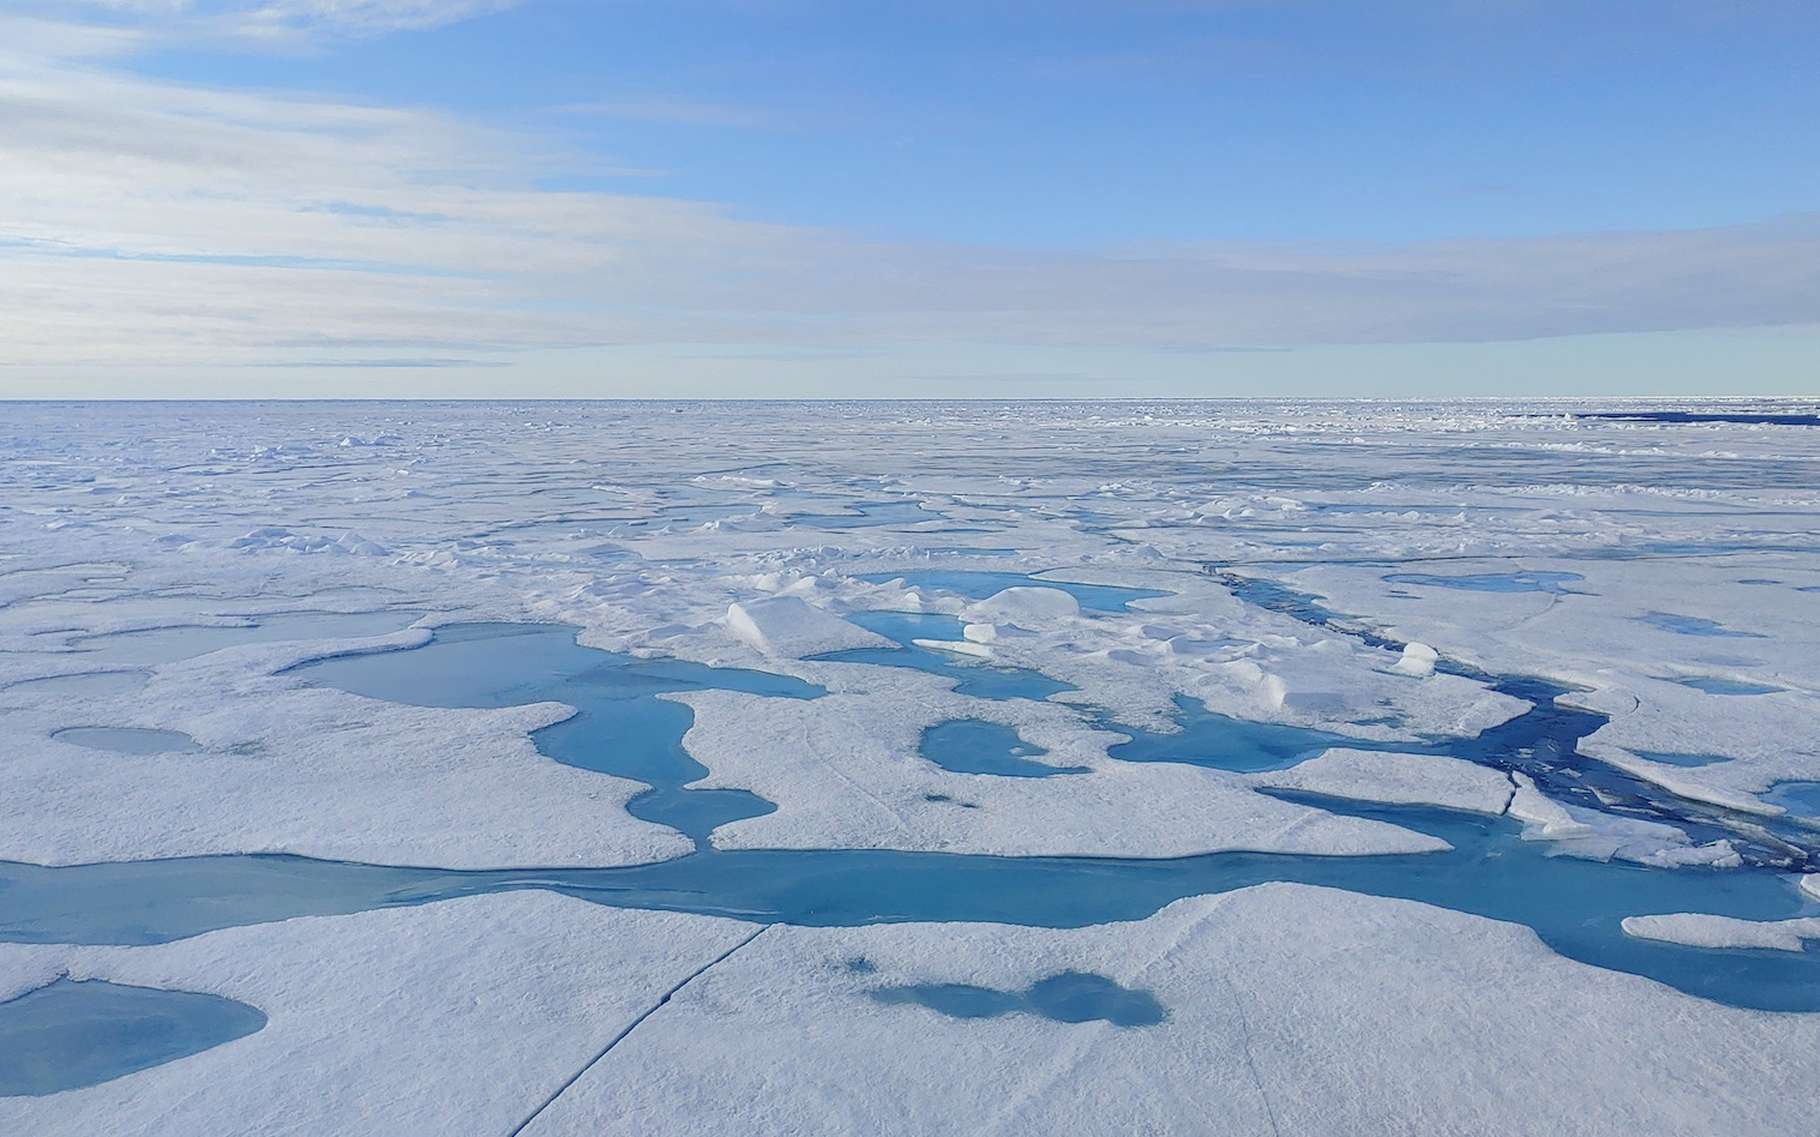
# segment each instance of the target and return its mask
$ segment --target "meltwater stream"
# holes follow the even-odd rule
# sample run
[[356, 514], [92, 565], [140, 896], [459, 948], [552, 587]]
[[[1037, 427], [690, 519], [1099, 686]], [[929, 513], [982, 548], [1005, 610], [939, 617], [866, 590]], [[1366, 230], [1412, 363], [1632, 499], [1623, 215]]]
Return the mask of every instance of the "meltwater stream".
[[[1606, 715], [1557, 703], [1572, 687], [1533, 676], [1495, 675], [1443, 658], [1436, 669], [1482, 682], [1496, 691], [1531, 703], [1530, 710], [1473, 737], [1394, 745], [1401, 752], [1441, 754], [1528, 776], [1549, 798], [1586, 809], [1658, 822], [1678, 828], [1696, 842], [1728, 839], [1750, 865], [1792, 872], [1820, 872], [1820, 829], [1801, 821], [1750, 814], [1683, 798], [1649, 781], [1579, 754], [1577, 744], [1609, 721]], [[1242, 600], [1357, 639], [1369, 645], [1399, 652], [1405, 645], [1325, 607], [1318, 598], [1271, 580], [1247, 577], [1208, 564], [1212, 572]], [[1376, 744], [1348, 742], [1349, 746], [1371, 748]]]
[[[1762, 870], [1661, 869], [1549, 856], [1545, 844], [1520, 840], [1518, 824], [1504, 818], [1285, 793], [1283, 797], [1345, 815], [1382, 820], [1444, 839], [1447, 852], [1406, 855], [1324, 856], [1230, 852], [1167, 860], [982, 856], [870, 850], [719, 851], [703, 840], [714, 825], [771, 807], [756, 795], [685, 788], [705, 772], [681, 747], [688, 708], [651, 697], [659, 692], [718, 686], [771, 697], [813, 698], [821, 689], [784, 676], [617, 655], [577, 645], [575, 629], [544, 625], [469, 625], [440, 629], [424, 647], [321, 660], [298, 670], [312, 682], [426, 706], [498, 706], [560, 699], [582, 713], [535, 735], [540, 750], [562, 762], [642, 780], [653, 788], [628, 808], [697, 837], [698, 851], [673, 861], [617, 868], [471, 871], [377, 866], [274, 855], [225, 856], [58, 867], [0, 863], [0, 941], [147, 944], [300, 915], [346, 913], [515, 889], [546, 889], [612, 906], [723, 915], [760, 922], [839, 926], [911, 921], [999, 922], [1070, 928], [1146, 917], [1176, 899], [1275, 881], [1301, 882], [1418, 901], [1526, 925], [1557, 953], [1589, 964], [1649, 977], [1694, 995], [1738, 1006], [1795, 1011], [1820, 1011], [1820, 953], [1698, 949], [1626, 937], [1618, 924], [1624, 916], [1688, 911], [1761, 921], [1814, 912], [1785, 875]], [[1218, 744], [1217, 733], [1181, 736], [1131, 732], [1147, 760], [1168, 760], [1167, 739], [1199, 748]], [[1462, 750], [1503, 745], [1489, 733], [1457, 744]], [[1180, 749], [1173, 760], [1207, 762], [1205, 751]]]

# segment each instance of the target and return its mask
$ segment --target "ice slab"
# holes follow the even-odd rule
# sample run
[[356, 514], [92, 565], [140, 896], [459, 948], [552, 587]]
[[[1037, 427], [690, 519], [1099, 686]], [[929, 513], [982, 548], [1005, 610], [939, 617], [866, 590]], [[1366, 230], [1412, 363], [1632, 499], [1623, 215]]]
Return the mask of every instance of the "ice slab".
[[[175, 944], [137, 948], [0, 947], [0, 984], [26, 984], [58, 973], [116, 984], [175, 985], [260, 1009], [264, 1028], [174, 1061], [52, 1096], [0, 1098], [0, 1131], [46, 1137], [269, 1133], [373, 1135], [510, 1132], [609, 1040], [656, 1004], [668, 990], [753, 932], [735, 921], [663, 913], [616, 911], [548, 894], [514, 893], [349, 916], [305, 919], [224, 931]], [[32, 1049], [5, 1051], [9, 1060], [47, 1057], [46, 1041], [8, 1036]]]
[[[1060, 932], [989, 925], [918, 925], [833, 930], [775, 929], [688, 987], [539, 1116], [528, 1137], [624, 1130], [752, 1135], [812, 1131], [890, 1134], [1200, 1132], [1215, 1118], [1219, 1133], [1524, 1132], [1629, 1135], [1641, 1129], [1687, 1137], [1718, 1132], [1767, 1136], [1802, 1129], [1820, 1060], [1820, 1017], [1758, 1014], [1698, 1003], [1652, 983], [1552, 958], [1523, 929], [1419, 905], [1281, 884], [1177, 903], [1143, 922]], [[996, 1003], [1067, 970], [1149, 993], [1166, 1017], [1141, 1027], [1019, 1013], [960, 1017], [920, 1000], [878, 995], [903, 988], [974, 988]], [[1575, 1030], [1561, 1034], [1560, 1007], [1576, 1007]]]

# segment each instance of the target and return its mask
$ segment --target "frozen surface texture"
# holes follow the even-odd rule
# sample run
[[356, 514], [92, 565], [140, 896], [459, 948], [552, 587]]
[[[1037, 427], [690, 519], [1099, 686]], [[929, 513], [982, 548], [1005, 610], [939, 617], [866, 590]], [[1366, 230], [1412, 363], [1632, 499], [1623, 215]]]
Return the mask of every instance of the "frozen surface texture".
[[[1802, 1133], [1820, 1080], [1814, 957], [1820, 893], [1820, 428], [1762, 421], [1788, 405], [1720, 403], [1159, 403], [9, 405], [0, 447], [0, 855], [0, 999], [54, 989], [15, 1010], [9, 1046], [43, 1059], [81, 1031], [43, 1029], [42, 1009], [88, 980], [179, 995], [122, 995], [114, 1020], [241, 1005], [267, 1022], [18, 1080], [64, 1092], [0, 1097], [4, 1133], [585, 1133], [1359, 1132]], [[1549, 922], [1548, 881], [1583, 882], [1572, 927]]]
[[[1374, 900], [1302, 886], [1269, 885], [1224, 897], [1180, 901], [1147, 921], [1066, 932], [992, 926], [772, 931], [688, 989], [587, 1075], [528, 1131], [536, 1137], [666, 1129], [678, 1101], [692, 1102], [686, 1131], [703, 1134], [1091, 1134], [1558, 1133], [1627, 1137], [1647, 1117], [1649, 1131], [1678, 1135], [1801, 1132], [1812, 1113], [1811, 1059], [1790, 1052], [1820, 1044], [1820, 1016], [1757, 1015], [1697, 1002], [1643, 981], [1561, 961], [1519, 929], [1407, 902]], [[991, 1017], [965, 1017], [900, 998], [877, 998], [907, 985], [964, 985], [1011, 994], [1068, 971], [1097, 975], [1154, 998], [1166, 1017], [1143, 1025], [1059, 1021], [1018, 1007]]]

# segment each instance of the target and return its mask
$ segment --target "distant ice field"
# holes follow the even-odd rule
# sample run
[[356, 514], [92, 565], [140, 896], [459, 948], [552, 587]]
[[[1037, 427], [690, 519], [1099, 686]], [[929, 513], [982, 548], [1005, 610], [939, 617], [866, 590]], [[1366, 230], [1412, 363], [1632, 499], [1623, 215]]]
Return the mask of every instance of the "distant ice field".
[[[1820, 1069], [1820, 429], [1806, 403], [1710, 402], [498, 403], [7, 404], [0, 497], [0, 1035], [0, 1131], [278, 1133], [297, 1115], [322, 1132], [489, 1131], [787, 1132], [812, 1115], [829, 1131], [1278, 1132], [1281, 1122], [1422, 1134], [1512, 1130], [1707, 1132], [1720, 1102], [1728, 1133], [1783, 1133]], [[1471, 1039], [1409, 1064], [1393, 1053], [1341, 1054], [1309, 1000], [1424, 1037]], [[1072, 1055], [997, 1104], [966, 1087], [1013, 1077], [988, 1055]], [[1222, 1127], [1206, 1129], [1207, 1063], [1243, 1072]], [[1574, 1061], [1554, 1069], [1546, 1021], [1587, 1022]], [[606, 975], [621, 977], [598, 1014], [548, 1011]], [[1498, 1079], [1546, 1081], [1550, 1122]], [[1316, 951], [1380, 953], [1380, 968], [1319, 965]], [[508, 1069], [503, 1100], [472, 1074], [481, 1056]], [[979, 1055], [945, 1094], [940, 1053]], [[1693, 1093], [1645, 1093], [1667, 1076]]]

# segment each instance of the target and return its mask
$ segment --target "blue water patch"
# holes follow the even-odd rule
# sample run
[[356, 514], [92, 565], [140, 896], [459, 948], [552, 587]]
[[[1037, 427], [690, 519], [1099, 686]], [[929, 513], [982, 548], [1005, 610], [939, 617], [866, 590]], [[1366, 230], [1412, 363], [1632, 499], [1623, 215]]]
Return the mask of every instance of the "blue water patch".
[[407, 628], [424, 614], [420, 611], [387, 611], [352, 613], [312, 612], [278, 613], [245, 617], [248, 623], [232, 626], [176, 626], [81, 636], [71, 642], [80, 650], [99, 654], [110, 664], [143, 666], [172, 662], [239, 645], [297, 640], [358, 639], [388, 634]]
[[577, 629], [569, 626], [481, 623], [437, 628], [428, 644], [407, 650], [341, 656], [306, 663], [292, 670], [315, 684], [416, 706], [492, 708], [556, 700], [576, 708], [575, 716], [532, 733], [539, 752], [563, 764], [642, 782], [650, 788], [626, 805], [633, 816], [677, 829], [700, 844], [721, 824], [774, 812], [775, 804], [745, 790], [686, 788], [709, 773], [681, 745], [694, 714], [686, 705], [656, 698], [661, 693], [708, 689], [737, 691], [767, 697], [802, 699], [820, 697], [826, 690], [795, 678], [746, 669], [716, 668], [680, 660], [643, 658], [581, 646]]
[[1764, 796], [1765, 801], [1782, 807], [1792, 814], [1807, 819], [1820, 820], [1820, 781], [1808, 781], [1792, 780], [1775, 783]]
[[1066, 971], [1039, 981], [1022, 991], [1006, 991], [965, 984], [924, 984], [879, 988], [870, 993], [876, 1001], [889, 1005], [915, 1004], [951, 1017], [966, 1019], [990, 1018], [1015, 1013], [1027, 1013], [1069, 1024], [1100, 1021], [1127, 1028], [1157, 1025], [1166, 1019], [1166, 1012], [1150, 991], [1126, 988], [1106, 977], [1090, 973]]
[[1710, 694], [1725, 696], [1749, 696], [1766, 694], [1784, 690], [1780, 687], [1757, 682], [1709, 676], [1672, 677], [1671, 682]]
[[901, 579], [907, 587], [947, 592], [975, 600], [983, 600], [1012, 587], [1038, 587], [1055, 589], [1069, 593], [1084, 610], [1103, 612], [1125, 612], [1132, 601], [1168, 596], [1172, 594], [1156, 590], [1056, 581], [1013, 572], [930, 569], [912, 571], [862, 574], [857, 578], [872, 583], [885, 583]]
[[1108, 754], [1115, 759], [1134, 762], [1177, 762], [1237, 772], [1255, 772], [1288, 768], [1331, 748], [1410, 751], [1424, 748], [1420, 742], [1381, 743], [1294, 725], [1236, 719], [1207, 709], [1200, 701], [1179, 694], [1173, 697], [1175, 708], [1173, 717], [1181, 729], [1172, 732], [1148, 731], [1108, 721], [1097, 723], [1099, 727], [1129, 735], [1131, 740], [1109, 747]]
[[1042, 777], [1089, 772], [1085, 766], [1054, 766], [1029, 760], [1048, 752], [1043, 748], [1024, 742], [1013, 728], [1001, 724], [976, 720], [951, 720], [926, 729], [921, 736], [920, 751], [921, 755], [949, 772], [1016, 777]]
[[805, 527], [833, 531], [940, 520], [944, 515], [926, 509], [917, 501], [856, 502], [852, 507], [853, 512], [845, 514], [799, 514], [787, 518], [792, 527]]
[[1706, 637], [1741, 638], [1765, 638], [1757, 633], [1728, 629], [1718, 622], [1706, 618], [1655, 611], [1651, 611], [1633, 619], [1665, 631], [1682, 635]]
[[1674, 424], [1721, 424], [1754, 425], [1820, 426], [1820, 414], [1802, 413], [1786, 413], [1666, 410], [1640, 411], [1614, 412], [1571, 412], [1575, 418]]
[[1523, 841], [1519, 824], [1507, 818], [1279, 792], [1277, 796], [1337, 813], [1392, 823], [1440, 838], [1451, 846], [1441, 853], [1335, 856], [1232, 852], [1163, 860], [1043, 857], [1016, 858], [875, 850], [704, 850], [673, 861], [615, 868], [464, 871], [362, 865], [285, 856], [224, 856], [51, 867], [0, 863], [0, 941], [145, 944], [187, 937], [220, 928], [311, 915], [415, 905], [452, 897], [519, 889], [545, 889], [614, 907], [678, 911], [810, 926], [854, 926], [898, 922], [986, 922], [1064, 928], [1143, 919], [1175, 900], [1285, 880], [1413, 900], [1530, 927], [1554, 951], [1581, 962], [1651, 978], [1698, 997], [1759, 1009], [1820, 1011], [1820, 954], [1699, 949], [1624, 936], [1618, 922], [1626, 915], [1702, 912], [1753, 920], [1782, 919], [1820, 911], [1780, 874], [1746, 869], [1656, 868], [1551, 855], [1550, 843]]
[[1719, 755], [1699, 754], [1632, 749], [1631, 753], [1650, 761], [1685, 768], [1697, 768], [1729, 761], [1730, 757]]
[[1715, 540], [1701, 542], [1679, 541], [1654, 541], [1561, 553], [1562, 558], [1613, 561], [1643, 560], [1658, 558], [1701, 558], [1760, 553], [1811, 553], [1817, 550], [1815, 545], [1756, 541]]
[[872, 611], [849, 614], [849, 621], [896, 642], [899, 647], [849, 649], [812, 656], [812, 660], [906, 668], [953, 679], [957, 694], [997, 700], [1016, 698], [1043, 700], [1053, 694], [1077, 689], [1034, 670], [994, 665], [970, 656], [919, 646], [914, 640], [961, 641], [964, 625], [958, 618], [939, 614]]
[[260, 1030], [268, 1020], [253, 1006], [213, 995], [115, 984], [97, 980], [79, 981], [61, 979], [0, 1004], [0, 1096], [38, 1096], [91, 1086], [201, 1052]]
[[[949, 545], [947, 546], [921, 546], [920, 552], [935, 556], [1006, 558], [1016, 556], [1019, 550], [1009, 547], [961, 546]], [[939, 531], [946, 533], [974, 531], [983, 533], [988, 530], [969, 530], [948, 529]]]
[[1514, 571], [1506, 573], [1487, 573], [1452, 576], [1421, 573], [1392, 573], [1381, 578], [1386, 582], [1470, 591], [1500, 593], [1518, 593], [1537, 592], [1561, 595], [1576, 594], [1563, 585], [1585, 579], [1581, 574], [1556, 571]]
[[[1495, 692], [1531, 703], [1531, 709], [1474, 737], [1436, 740], [1423, 744], [1395, 744], [1396, 751], [1440, 754], [1527, 776], [1549, 798], [1597, 812], [1613, 812], [1658, 821], [1681, 830], [1697, 843], [1728, 839], [1749, 865], [1801, 872], [1819, 871], [1813, 833], [1805, 828], [1680, 797], [1655, 783], [1578, 754], [1577, 744], [1610, 721], [1607, 716], [1561, 704], [1556, 700], [1574, 688], [1531, 676], [1494, 674], [1443, 656], [1436, 671], [1482, 682]], [[1399, 653], [1406, 645], [1325, 606], [1318, 598], [1275, 581], [1247, 577], [1209, 565], [1210, 570], [1241, 600], [1314, 626], [1347, 634], [1366, 646]]]
[[182, 732], [157, 729], [125, 727], [70, 727], [52, 732], [52, 738], [87, 748], [136, 755], [193, 752], [199, 749], [191, 736]]

